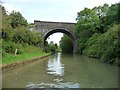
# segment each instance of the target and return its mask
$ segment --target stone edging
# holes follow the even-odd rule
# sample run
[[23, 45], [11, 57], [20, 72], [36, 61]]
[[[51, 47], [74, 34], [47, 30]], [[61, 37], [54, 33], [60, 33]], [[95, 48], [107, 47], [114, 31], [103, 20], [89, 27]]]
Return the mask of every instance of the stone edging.
[[0, 66], [0, 70], [5, 71], [9, 69], [11, 69], [18, 65], [22, 65], [27, 64], [31, 62], [37, 61], [37, 60], [45, 58], [51, 55], [51, 54], [43, 56], [33, 58], [28, 60], [23, 61], [19, 61], [14, 63], [2, 65]]

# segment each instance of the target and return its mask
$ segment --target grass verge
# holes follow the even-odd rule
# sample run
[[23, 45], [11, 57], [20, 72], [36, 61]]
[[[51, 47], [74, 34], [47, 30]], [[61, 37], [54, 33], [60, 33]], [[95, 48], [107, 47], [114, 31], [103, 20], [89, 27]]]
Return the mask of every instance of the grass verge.
[[1, 64], [9, 64], [17, 62], [29, 60], [36, 57], [42, 57], [50, 54], [51, 53], [46, 53], [44, 52], [38, 47], [27, 45], [26, 46], [18, 45], [19, 47], [20, 50], [21, 48], [22, 53], [17, 55], [7, 53], [6, 55], [2, 57], [2, 63], [0, 63]]

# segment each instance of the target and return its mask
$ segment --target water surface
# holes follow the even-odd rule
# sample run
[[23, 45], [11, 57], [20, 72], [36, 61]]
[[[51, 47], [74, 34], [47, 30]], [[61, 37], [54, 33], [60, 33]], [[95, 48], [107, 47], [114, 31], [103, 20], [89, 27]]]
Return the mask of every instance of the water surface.
[[45, 59], [33, 62], [28, 64], [6, 72], [3, 72], [3, 88], [117, 88], [118, 86], [118, 68], [119, 67], [115, 66], [101, 62], [100, 61], [96, 59], [90, 58], [84, 56], [74, 55], [67, 55], [59, 53], [52, 55], [49, 57]]

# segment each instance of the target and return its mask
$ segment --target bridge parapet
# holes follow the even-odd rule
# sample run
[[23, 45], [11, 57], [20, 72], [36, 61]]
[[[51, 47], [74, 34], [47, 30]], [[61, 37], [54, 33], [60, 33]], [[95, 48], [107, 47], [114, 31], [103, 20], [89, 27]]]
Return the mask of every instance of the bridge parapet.
[[38, 32], [42, 32], [40, 33], [44, 34], [48, 31], [54, 29], [58, 28], [57, 29], [59, 28], [60, 29], [66, 29], [71, 31], [69, 32], [74, 32], [75, 27], [75, 23], [61, 22], [55, 22], [41, 21], [35, 20], [34, 23], [35, 27], [33, 27], [33, 31], [34, 30]]

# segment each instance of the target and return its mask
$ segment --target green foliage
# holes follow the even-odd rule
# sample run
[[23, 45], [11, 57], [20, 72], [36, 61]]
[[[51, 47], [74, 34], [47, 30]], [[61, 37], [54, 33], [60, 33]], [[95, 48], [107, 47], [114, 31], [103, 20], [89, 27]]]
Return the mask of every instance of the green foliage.
[[45, 41], [45, 47], [44, 48], [45, 52], [49, 53], [48, 52], [56, 53], [58, 51], [58, 47], [56, 43], [54, 44], [52, 40], [49, 45], [47, 41]]
[[40, 33], [36, 33], [28, 30], [28, 24], [24, 17], [22, 16], [20, 12], [16, 12], [14, 11], [9, 15], [7, 15], [6, 11], [3, 6], [3, 10], [2, 13], [3, 11], [2, 15], [3, 13], [2, 18], [3, 18], [2, 21], [2, 36], [3, 40], [8, 41], [12, 41], [12, 42], [24, 44], [25, 43], [31, 45], [40, 46], [43, 41], [42, 40], [41, 34]]
[[14, 11], [10, 14], [10, 18], [11, 22], [10, 23], [13, 28], [15, 28], [19, 26], [25, 26], [25, 27], [29, 24], [27, 22], [20, 12], [16, 12]]
[[85, 43], [91, 36], [92, 34], [93, 33], [88, 30], [83, 30], [85, 31], [81, 31], [79, 34], [79, 37], [81, 38], [77, 39], [78, 50], [76, 51], [81, 54], [82, 54], [83, 51], [85, 47]]
[[96, 13], [99, 18], [99, 24], [97, 26], [93, 26], [96, 27], [96, 32], [99, 33], [103, 33], [107, 31], [106, 27], [107, 28], [106, 20], [106, 16], [109, 9], [109, 5], [107, 4], [102, 5], [104, 6], [99, 6], [95, 8], [91, 9], [94, 10], [95, 10]]
[[[14, 43], [14, 46], [18, 48], [19, 47], [18, 51], [21, 51], [21, 53], [17, 53], [17, 55], [14, 55], [10, 53], [6, 53], [6, 56], [4, 53], [5, 56], [2, 57], [2, 64], [8, 64], [12, 63], [17, 62], [28, 60], [32, 60], [30, 59], [43, 56], [50, 54], [51, 53], [46, 53], [42, 51], [39, 47], [29, 45], [25, 45], [17, 44], [13, 42], [3, 42], [7, 44], [6, 45], [10, 44], [13, 45]], [[5, 49], [3, 49], [2, 53], [5, 52]]]
[[111, 25], [116, 24], [117, 24], [120, 16], [118, 13], [119, 11], [120, 13], [120, 9], [118, 9], [120, 5], [120, 3], [116, 3], [118, 4], [114, 4], [110, 7], [109, 8], [108, 12], [106, 14], [106, 18], [105, 16], [106, 21], [105, 21], [107, 25], [113, 24]]
[[[76, 17], [77, 22], [76, 27], [76, 33], [78, 33], [85, 30], [88, 30], [92, 32], [95, 32], [96, 28], [99, 24], [99, 17], [97, 15], [95, 10], [90, 10], [92, 9], [85, 8], [84, 10], [79, 12], [77, 18]], [[96, 27], [95, 28], [95, 26], [96, 26]]]
[[[24, 17], [21, 14], [21, 13], [13, 11], [10, 15], [7, 15], [5, 8], [3, 7], [0, 4], [0, 7], [2, 7], [2, 42], [3, 40], [2, 47], [2, 53], [3, 51], [2, 55], [4, 58], [10, 55], [14, 55], [17, 54], [17, 55], [21, 54], [25, 52], [22, 48], [23, 48], [27, 45], [31, 45], [38, 46], [40, 47], [42, 42], [43, 42], [42, 38], [40, 33], [33, 32], [28, 30], [28, 24]], [[17, 50], [17, 53], [14, 52]]]
[[84, 48], [83, 54], [84, 54], [90, 57], [95, 57], [100, 59], [106, 62], [113, 63], [120, 63], [120, 61], [118, 60], [120, 57], [119, 53], [120, 51], [119, 49], [120, 47], [118, 44], [118, 26], [120, 26], [120, 23], [119, 25], [115, 25], [111, 28], [109, 28], [108, 32], [107, 32], [103, 34], [95, 34], [84, 44], [86, 44], [85, 46], [85, 50]]
[[39, 45], [41, 44], [42, 40], [42, 38], [39, 33], [37, 33], [30, 31], [23, 27], [19, 27], [21, 28], [16, 28], [15, 31], [15, 33], [13, 37], [13, 41], [17, 43], [26, 43], [30, 45], [40, 46]]
[[75, 33], [76, 33], [78, 38], [80, 38], [79, 35], [80, 32], [85, 30], [89, 30], [90, 32], [97, 33], [104, 33], [108, 30], [109, 26], [110, 25], [114, 25], [112, 24], [118, 23], [119, 15], [118, 13], [120, 9], [118, 9], [119, 3], [115, 4], [113, 4], [113, 5], [109, 7], [108, 4], [104, 4], [103, 6], [95, 7], [93, 9], [85, 8], [82, 11], [78, 12], [78, 15], [76, 19], [77, 20], [76, 29]]
[[11, 28], [6, 28], [6, 30], [3, 26], [2, 31], [2, 38], [7, 41], [8, 40], [12, 40], [12, 38], [14, 35], [14, 31], [11, 30]]
[[5, 8], [2, 14], [2, 38], [5, 40], [12, 40], [13, 35], [14, 33], [10, 24], [10, 19], [8, 15], [6, 13]]
[[73, 53], [73, 43], [71, 38], [66, 35], [64, 35], [61, 40], [60, 42], [60, 46], [62, 50], [63, 53]]
[[45, 41], [44, 44], [44, 51], [48, 53], [49, 52], [51, 51], [49, 47], [49, 45], [47, 41]]
[[120, 9], [118, 9], [120, 3], [117, 3], [110, 6], [107, 5], [109, 4], [104, 4], [103, 6], [95, 7], [92, 9], [86, 8], [83, 10], [79, 12], [78, 12], [76, 28], [75, 33], [77, 38], [77, 42], [78, 50], [77, 52], [81, 54], [84, 54], [90, 57], [98, 58], [106, 62], [113, 63], [118, 63], [116, 64], [120, 65], [120, 44], [118, 44], [119, 39], [118, 37], [120, 33], [118, 30], [119, 22], [118, 22]]
[[21, 54], [22, 52], [21, 48], [22, 46], [13, 42], [9, 41], [5, 42], [7, 41], [3, 41], [2, 44], [2, 53], [3, 51], [2, 56], [4, 57], [8, 54], [13, 54], [14, 56], [15, 53], [16, 48], [17, 50], [17, 54]]

